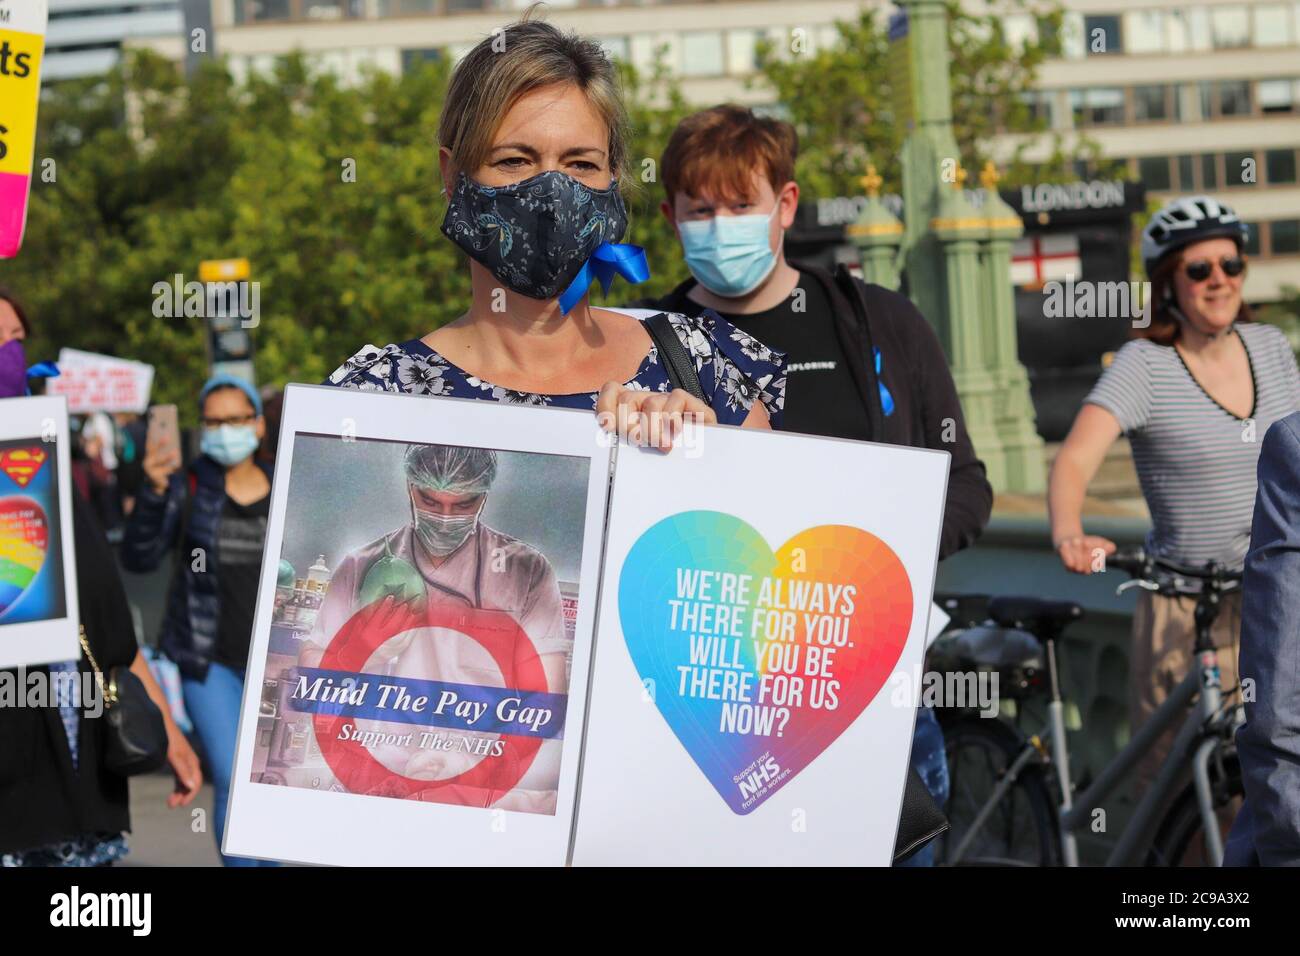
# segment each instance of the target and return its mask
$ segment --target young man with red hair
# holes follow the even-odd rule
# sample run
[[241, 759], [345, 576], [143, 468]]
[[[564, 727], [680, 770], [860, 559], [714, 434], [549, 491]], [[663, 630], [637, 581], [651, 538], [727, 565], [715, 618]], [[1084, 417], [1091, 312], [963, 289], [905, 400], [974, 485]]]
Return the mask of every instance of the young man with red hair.
[[[794, 221], [800, 191], [794, 173], [798, 136], [790, 124], [727, 103], [685, 118], [674, 132], [659, 164], [667, 196], [660, 208], [682, 243], [685, 261], [693, 276], [659, 301], [638, 304], [693, 315], [710, 308], [745, 333], [787, 355], [787, 393], [783, 430], [944, 450], [952, 455], [939, 555], [941, 559], [973, 543], [989, 519], [993, 492], [970, 440], [946, 357], [932, 328], [905, 295], [853, 278], [842, 265], [835, 274], [785, 259], [783, 237]], [[912, 761], [938, 803], [947, 801], [947, 773], [942, 736], [931, 711], [919, 710]], [[912, 859], [925, 866], [932, 858], [929, 846]]]

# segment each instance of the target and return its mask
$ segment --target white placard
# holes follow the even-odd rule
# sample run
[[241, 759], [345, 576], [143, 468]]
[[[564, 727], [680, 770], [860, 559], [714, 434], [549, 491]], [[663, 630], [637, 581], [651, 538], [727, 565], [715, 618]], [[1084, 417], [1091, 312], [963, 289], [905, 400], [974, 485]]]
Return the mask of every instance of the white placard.
[[[570, 845], [611, 452], [591, 413], [307, 386], [290, 385], [285, 400], [223, 851], [238, 856], [345, 865], [563, 865]], [[483, 449], [491, 449], [497, 468], [472, 533], [435, 568], [429, 551], [444, 549], [460, 514], [437, 509], [479, 505], [461, 495], [427, 498], [430, 475], [449, 473], [430, 445], [455, 446], [466, 454], [456, 480], [483, 473]], [[425, 470], [410, 483], [408, 467]]]
[[79, 658], [77, 588], [73, 533], [72, 492], [66, 403], [62, 398], [42, 397], [0, 399], [0, 668], [46, 663]]
[[143, 413], [148, 407], [154, 372], [153, 366], [145, 363], [62, 347], [58, 360], [60, 375], [47, 379], [47, 393], [65, 396], [71, 414], [85, 414], [98, 411]]
[[574, 865], [692, 865], [733, 866], [886, 864], [891, 860], [912, 740], [950, 456], [943, 452], [711, 426], [666, 455], [622, 445], [617, 453], [574, 849]]

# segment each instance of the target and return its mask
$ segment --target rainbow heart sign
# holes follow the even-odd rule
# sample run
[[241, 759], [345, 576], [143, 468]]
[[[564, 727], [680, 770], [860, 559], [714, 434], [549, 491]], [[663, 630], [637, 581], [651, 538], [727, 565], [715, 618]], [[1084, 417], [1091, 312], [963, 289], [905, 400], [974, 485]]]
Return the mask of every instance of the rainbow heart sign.
[[26, 593], [36, 579], [45, 560], [48, 547], [49, 525], [44, 510], [32, 499], [20, 496], [0, 498], [0, 619]]
[[906, 643], [914, 613], [913, 590], [902, 561], [885, 542], [864, 530], [840, 524], [806, 528], [774, 551], [758, 531], [732, 514], [692, 510], [665, 518], [641, 534], [627, 555], [619, 580], [618, 608], [625, 642], [644, 685], [671, 730], [732, 811], [743, 816], [753, 811], [829, 748], [875, 698], [895, 668]]

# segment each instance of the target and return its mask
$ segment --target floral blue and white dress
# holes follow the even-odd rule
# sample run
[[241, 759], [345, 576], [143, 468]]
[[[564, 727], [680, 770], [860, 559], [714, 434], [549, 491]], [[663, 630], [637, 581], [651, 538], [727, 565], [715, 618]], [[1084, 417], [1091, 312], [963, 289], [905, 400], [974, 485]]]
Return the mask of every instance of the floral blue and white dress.
[[[706, 400], [715, 411], [719, 424], [738, 425], [744, 421], [756, 400], [763, 404], [775, 429], [780, 425], [786, 387], [785, 354], [771, 349], [707, 309], [695, 318], [669, 312], [671, 325], [694, 362]], [[365, 390], [492, 400], [510, 403], [592, 410], [596, 406], [597, 392], [556, 395], [524, 392], [500, 387], [469, 374], [417, 339], [382, 347], [366, 345], [330, 375], [326, 384]], [[626, 388], [664, 392], [671, 391], [670, 379], [653, 343], [633, 378], [624, 384]]]

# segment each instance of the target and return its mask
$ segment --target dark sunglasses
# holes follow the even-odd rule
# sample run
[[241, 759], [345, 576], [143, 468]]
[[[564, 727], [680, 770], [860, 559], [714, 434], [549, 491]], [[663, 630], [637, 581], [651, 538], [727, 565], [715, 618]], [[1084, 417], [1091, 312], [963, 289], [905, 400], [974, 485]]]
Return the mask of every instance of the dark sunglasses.
[[[1209, 278], [1213, 271], [1213, 263], [1208, 260], [1192, 260], [1184, 263], [1184, 271], [1187, 278], [1194, 282], [1202, 282]], [[1226, 276], [1235, 277], [1243, 273], [1246, 265], [1244, 258], [1240, 256], [1231, 256], [1220, 259], [1219, 264]]]

